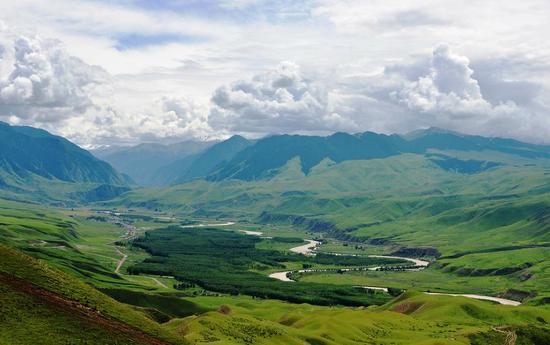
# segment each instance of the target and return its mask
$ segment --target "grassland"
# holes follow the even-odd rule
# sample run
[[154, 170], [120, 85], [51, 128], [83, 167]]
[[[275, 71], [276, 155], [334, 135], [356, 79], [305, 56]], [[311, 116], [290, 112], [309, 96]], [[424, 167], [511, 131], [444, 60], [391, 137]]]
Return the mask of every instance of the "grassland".
[[361, 344], [481, 344], [487, 345], [504, 343], [504, 336], [494, 329], [498, 327], [523, 335], [518, 337], [518, 344], [536, 344], [549, 339], [547, 319], [550, 315], [546, 312], [540, 312], [537, 308], [523, 307], [517, 308], [493, 305], [483, 302], [443, 296], [431, 296], [410, 292], [383, 306], [374, 308], [331, 308], [306, 305], [299, 305], [267, 300], [258, 301], [240, 297], [224, 297], [220, 298], [202, 297], [198, 298], [200, 303], [209, 304], [214, 307], [221, 303], [225, 306], [218, 311], [184, 319], [175, 319], [165, 325], [172, 330], [184, 333], [189, 340], [195, 343], [208, 342], [223, 344]]
[[[488, 154], [501, 165], [478, 174], [464, 174], [437, 168], [425, 156], [409, 154], [381, 160], [346, 162], [337, 165], [325, 160], [305, 176], [294, 159], [269, 180], [248, 182], [236, 181], [208, 182], [199, 180], [161, 190], [150, 189], [136, 190], [102, 206], [116, 208], [125, 222], [137, 227], [135, 237], [161, 236], [167, 227], [190, 221], [236, 220], [238, 225], [218, 229], [246, 244], [247, 255], [229, 258], [223, 264], [214, 260], [188, 261], [192, 270], [166, 250], [150, 243], [134, 246], [126, 239], [127, 229], [114, 223], [110, 215], [85, 209], [73, 210], [0, 202], [1, 241], [45, 261], [73, 277], [102, 290], [102, 298], [131, 310], [136, 320], [125, 319], [115, 311], [107, 311], [112, 318], [145, 329], [166, 339], [172, 336], [194, 343], [237, 344], [501, 344], [510, 333], [517, 334], [517, 344], [543, 344], [548, 342], [550, 268], [549, 263], [550, 223], [549, 218], [550, 166], [548, 162], [492, 153], [468, 152], [445, 152], [463, 159], [483, 159]], [[307, 260], [284, 253], [301, 239], [323, 239], [319, 251], [364, 255], [389, 253], [407, 250], [414, 256], [424, 256], [426, 247], [439, 255], [427, 255], [433, 262], [427, 270], [416, 272], [356, 272], [303, 274], [299, 283], [281, 283], [265, 277], [273, 271], [301, 268]], [[383, 304], [366, 308], [322, 307], [300, 302], [316, 303], [317, 287], [336, 293], [354, 291], [353, 285], [386, 286], [406, 289], [407, 293], [396, 300], [369, 295], [360, 304]], [[509, 307], [457, 297], [429, 296], [413, 290], [500, 295], [525, 302], [521, 307]], [[264, 236], [288, 238], [282, 241], [243, 235], [239, 230], [260, 231]], [[129, 256], [118, 275], [114, 270], [122, 255], [115, 247]], [[198, 244], [187, 239], [177, 244], [186, 250]], [[336, 263], [309, 262], [317, 267], [337, 267]], [[300, 303], [276, 301], [268, 298], [275, 297]], [[36, 303], [19, 296], [21, 303]], [[282, 295], [273, 295], [271, 289], [282, 291]], [[206, 277], [215, 277], [221, 281], [207, 281]], [[227, 274], [238, 272], [239, 280]], [[220, 283], [226, 283], [228, 289], [220, 289]], [[21, 314], [20, 318], [30, 318], [31, 314]], [[174, 290], [173, 284], [185, 284]], [[341, 300], [335, 304], [350, 304]]]
[[[480, 292], [503, 294], [512, 289], [542, 296], [547, 295], [549, 270], [547, 254], [550, 243], [550, 161], [543, 159], [533, 159], [486, 151], [437, 151], [432, 154], [443, 154], [460, 159], [489, 159], [500, 165], [480, 173], [464, 174], [439, 168], [426, 155], [406, 154], [379, 160], [349, 161], [338, 164], [325, 160], [304, 176], [297, 160], [292, 160], [270, 179], [258, 181], [224, 181], [213, 183], [200, 180], [160, 190], [150, 189], [136, 190], [108, 204], [129, 207], [139, 206], [160, 209], [192, 217], [207, 217], [238, 220], [251, 223], [262, 223], [301, 230], [302, 238], [322, 238], [326, 241], [319, 251], [364, 255], [393, 253], [406, 249], [410, 255], [424, 256], [423, 248], [431, 249], [430, 260], [441, 256], [428, 271], [409, 274], [398, 273], [390, 278], [380, 274], [348, 273], [342, 276], [323, 274], [303, 277], [304, 281], [377, 285], [384, 281], [402, 288], [413, 286], [433, 290]], [[285, 246], [270, 244], [273, 248], [285, 250]]]

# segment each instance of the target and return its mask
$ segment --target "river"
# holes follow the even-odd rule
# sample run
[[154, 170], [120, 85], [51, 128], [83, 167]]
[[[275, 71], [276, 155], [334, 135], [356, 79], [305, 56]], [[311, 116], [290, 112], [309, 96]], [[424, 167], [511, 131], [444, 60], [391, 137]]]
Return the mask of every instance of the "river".
[[[269, 275], [269, 277], [275, 279], [286, 282], [296, 282], [288, 277], [289, 273], [328, 272], [338, 270], [342, 271], [363, 270], [368, 270], [375, 271], [381, 268], [381, 266], [377, 266], [375, 267], [357, 269], [344, 268], [336, 269], [306, 269], [291, 271], [276, 272]], [[429, 295], [441, 295], [459, 297], [463, 297], [481, 300], [491, 301], [499, 303], [503, 305], [517, 306], [521, 304], [520, 302], [497, 297], [474, 294], [435, 293], [431, 292], [424, 292]], [[399, 259], [414, 263], [415, 268], [407, 270], [421, 270], [426, 268], [431, 262], [414, 258], [386, 255], [370, 255], [367, 257], [376, 258]], [[315, 255], [314, 249], [321, 243], [319, 241], [307, 240], [308, 244], [296, 247], [290, 249], [290, 251], [306, 255]], [[362, 288], [388, 292], [388, 287], [362, 286], [356, 286]]]

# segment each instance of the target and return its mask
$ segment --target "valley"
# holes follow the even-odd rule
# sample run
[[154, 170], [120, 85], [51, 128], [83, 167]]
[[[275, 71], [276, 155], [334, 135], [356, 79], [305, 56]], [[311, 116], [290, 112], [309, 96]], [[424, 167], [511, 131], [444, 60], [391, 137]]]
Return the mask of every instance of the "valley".
[[550, 345], [550, 79], [550, 0], [435, 1], [431, 0], [114, 0], [0, 1], [0, 345]]
[[[391, 148], [368, 156], [363, 153], [365, 144], [356, 140], [390, 140], [372, 135], [350, 137], [340, 134], [328, 139], [281, 136], [242, 145], [214, 143], [205, 146], [208, 158], [218, 152], [232, 160], [213, 169], [214, 164], [198, 163], [204, 174], [182, 182], [162, 187], [137, 187], [118, 180], [129, 190], [97, 200], [72, 199], [60, 205], [64, 191], [49, 192], [47, 183], [35, 185], [42, 193], [7, 189], [0, 199], [1, 251], [7, 259], [0, 263], [0, 306], [4, 315], [26, 318], [34, 331], [4, 321], [0, 327], [0, 343], [29, 338], [53, 324], [66, 323], [57, 329], [53, 339], [67, 338], [83, 344], [97, 338], [97, 343], [108, 343], [111, 338], [122, 344], [192, 343], [233, 344], [411, 344], [544, 344], [550, 337], [550, 225], [548, 221], [550, 161], [547, 148], [485, 139], [432, 130], [424, 132], [404, 154], [395, 149], [406, 139], [391, 138]], [[279, 167], [260, 158], [273, 141], [282, 148]], [[78, 322], [64, 321], [76, 309], [85, 309]], [[81, 181], [62, 181], [71, 190], [83, 189]], [[349, 145], [359, 145], [351, 157], [341, 155], [350, 150]], [[343, 139], [352, 141], [341, 148], [333, 147]], [[194, 162], [206, 161], [198, 150]], [[23, 313], [15, 311], [27, 305], [34, 306]], [[78, 337], [78, 328], [90, 330]]]

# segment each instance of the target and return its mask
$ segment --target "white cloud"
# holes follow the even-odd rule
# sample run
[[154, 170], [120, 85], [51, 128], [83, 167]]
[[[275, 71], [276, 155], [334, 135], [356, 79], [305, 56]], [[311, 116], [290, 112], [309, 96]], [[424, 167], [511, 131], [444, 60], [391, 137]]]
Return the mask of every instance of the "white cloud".
[[[161, 1], [153, 10], [147, 2], [126, 1], [62, 0], [50, 2], [0, 0], [0, 17], [21, 37], [54, 37], [64, 42], [61, 76], [73, 73], [67, 90], [44, 82], [48, 78], [32, 79], [20, 72], [11, 80], [13, 50], [0, 48], [0, 77], [2, 81], [4, 120], [46, 127], [85, 144], [173, 140], [178, 136], [222, 135], [232, 132], [257, 135], [275, 132], [323, 133], [335, 130], [400, 132], [433, 125], [471, 132], [512, 136], [526, 140], [548, 141], [550, 127], [546, 115], [550, 106], [550, 43], [545, 36], [550, 8], [547, 0], [461, 2], [442, 0], [409, 0], [389, 2], [384, 0], [314, 0], [271, 2], [261, 0], [223, 1], [223, 12], [209, 14], [212, 7], [193, 1], [193, 10], [186, 11], [188, 0], [175, 11]], [[160, 37], [197, 37], [205, 39], [176, 42], [170, 40], [126, 49], [117, 49], [121, 37]], [[287, 59], [299, 65], [290, 86], [272, 86], [280, 71], [265, 72]], [[455, 52], [435, 58], [431, 50], [440, 42], [448, 42]], [[57, 65], [56, 55], [42, 44], [40, 53]], [[162, 99], [186, 99], [177, 107], [163, 107]], [[109, 72], [111, 76], [87, 70], [90, 65], [97, 65]], [[44, 77], [47, 70], [32, 66]], [[85, 65], [70, 65], [79, 58]], [[0, 46], [13, 46], [13, 39], [9, 45], [1, 41]], [[45, 92], [35, 92], [36, 86]]]
[[209, 120], [213, 127], [226, 129], [230, 131], [263, 134], [275, 132], [316, 132], [349, 129], [353, 124], [347, 119], [332, 111], [326, 86], [314, 80], [305, 77], [299, 66], [291, 62], [283, 62], [275, 69], [255, 76], [250, 80], [243, 80], [237, 81], [228, 86], [222, 86], [215, 91], [212, 97], [214, 107], [211, 112]]
[[70, 55], [59, 41], [32, 34], [18, 34], [2, 23], [0, 31], [0, 119], [15, 124], [23, 124], [41, 127], [66, 137], [85, 146], [92, 146], [100, 144], [133, 144], [145, 141], [176, 141], [182, 138], [195, 138], [212, 137], [213, 133], [207, 122], [208, 107], [197, 102], [180, 96], [160, 96], [144, 102], [135, 98], [134, 103], [141, 104], [138, 111], [133, 111], [122, 106], [113, 91], [120, 83], [100, 67], [88, 65], [79, 59]]
[[392, 92], [391, 96], [399, 102], [414, 110], [421, 112], [432, 113], [449, 114], [467, 116], [491, 116], [499, 112], [512, 112], [517, 111], [517, 106], [511, 101], [493, 106], [483, 98], [478, 81], [472, 77], [474, 71], [469, 67], [469, 58], [452, 53], [448, 45], [439, 45], [434, 49], [431, 61], [431, 69], [430, 73], [406, 85], [402, 90]]
[[176, 142], [186, 139], [203, 139], [224, 137], [224, 132], [213, 132], [207, 121], [208, 107], [197, 103], [184, 97], [163, 97], [150, 104], [140, 112], [132, 113], [119, 110], [114, 106], [104, 105], [99, 112], [90, 113], [85, 117], [67, 119], [57, 132], [77, 142], [90, 147], [107, 144], [130, 145], [145, 142], [162, 142], [167, 143]]
[[94, 88], [108, 80], [108, 74], [99, 67], [91, 66], [72, 56], [68, 55], [60, 42], [34, 35], [30, 36], [15, 34], [5, 27], [0, 30], [0, 117], [16, 117], [25, 120], [34, 120], [38, 122], [56, 122], [68, 117], [81, 115], [88, 109], [94, 106], [92, 99]]

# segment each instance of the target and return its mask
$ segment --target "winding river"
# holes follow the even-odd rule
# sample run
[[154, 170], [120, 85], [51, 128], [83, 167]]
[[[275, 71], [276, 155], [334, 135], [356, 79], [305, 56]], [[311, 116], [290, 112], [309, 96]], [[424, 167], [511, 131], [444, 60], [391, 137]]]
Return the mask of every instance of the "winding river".
[[[383, 266], [375, 266], [377, 267], [359, 268], [361, 269], [351, 268], [329, 269], [307, 269], [288, 271], [276, 272], [269, 275], [269, 277], [275, 279], [286, 282], [296, 282], [288, 277], [289, 273], [325, 272], [338, 270], [343, 271], [365, 270], [376, 271]], [[425, 292], [425, 294], [432, 295], [438, 295], [462, 297], [495, 302], [503, 305], [516, 306], [522, 304], [516, 301], [497, 297], [473, 294], [461, 294], [445, 293]], [[414, 268], [406, 269], [407, 271], [422, 270], [426, 268], [431, 262], [414, 258], [386, 255], [370, 255], [367, 257], [376, 258], [399, 259], [408, 261], [414, 263]], [[315, 255], [315, 250], [321, 243], [320, 241], [303, 239], [308, 243], [296, 247], [290, 248], [289, 251], [300, 254], [311, 256]], [[180, 226], [183, 228], [202, 227], [230, 226], [236, 223], [229, 221], [230, 222], [218, 223], [194, 224]], [[358, 286], [356, 287], [387, 292], [388, 287], [366, 286]], [[261, 236], [264, 234], [258, 231], [240, 230], [243, 234], [254, 236]], [[333, 254], [336, 255], [343, 255], [341, 254]]]
[[236, 222], [229, 221], [228, 222], [220, 223], [208, 223], [194, 224], [182, 225], [181, 228], [185, 228], [204, 227], [208, 227], [227, 226], [234, 225], [235, 223]]
[[[432, 295], [440, 295], [458, 297], [462, 297], [495, 302], [503, 305], [516, 306], [520, 305], [521, 303], [517, 301], [497, 297], [472, 294], [434, 293], [436, 292], [425, 292], [425, 294]], [[291, 273], [326, 272], [333, 271], [337, 269], [304, 269], [298, 270], [277, 272], [270, 274], [269, 277], [275, 279], [286, 282], [296, 282], [287, 276]], [[386, 255], [370, 255], [367, 257], [376, 258], [399, 259], [414, 263], [415, 268], [407, 269], [408, 271], [425, 269], [431, 262], [414, 258]], [[315, 255], [315, 249], [320, 243], [319, 241], [307, 240], [308, 244], [292, 248], [289, 250], [292, 252], [308, 255]], [[375, 271], [381, 268], [381, 266], [377, 266], [375, 267], [363, 268], [359, 269], [349, 268], [343, 268], [337, 270], [341, 271], [368, 270]], [[362, 288], [381, 291], [388, 292], [388, 287], [364, 286], [356, 286]]]

